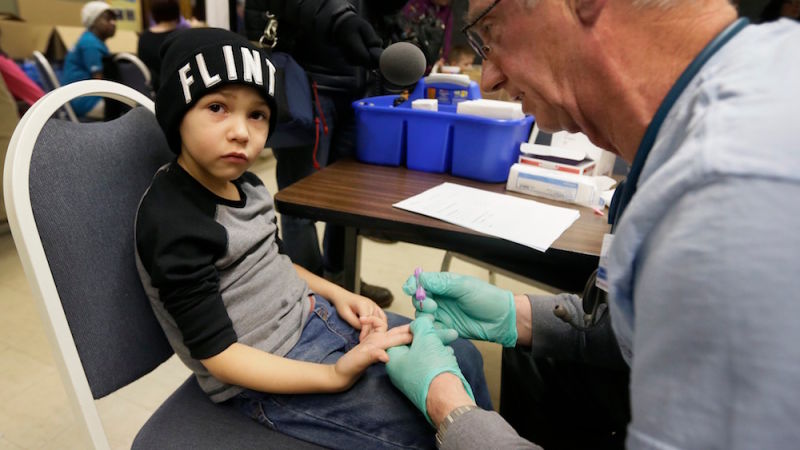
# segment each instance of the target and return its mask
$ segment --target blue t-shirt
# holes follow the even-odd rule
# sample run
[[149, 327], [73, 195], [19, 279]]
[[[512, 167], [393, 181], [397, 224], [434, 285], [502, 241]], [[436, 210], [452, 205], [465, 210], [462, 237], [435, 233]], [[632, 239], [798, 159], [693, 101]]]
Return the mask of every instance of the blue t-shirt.
[[[62, 78], [63, 85], [78, 81], [91, 79], [93, 73], [103, 72], [103, 57], [109, 55], [109, 51], [106, 45], [95, 35], [91, 32], [87, 30], [80, 37], [74, 48], [68, 53], [65, 60]], [[82, 116], [92, 109], [100, 99], [100, 97], [93, 96], [91, 97], [81, 97], [72, 101], [71, 104], [75, 112], [78, 116]]]
[[797, 319], [800, 314], [800, 216], [797, 212], [800, 195], [800, 146], [797, 139], [800, 93], [800, 25], [793, 21], [784, 20], [745, 28], [709, 59], [671, 108], [641, 173], [636, 193], [620, 219], [609, 255], [609, 306], [618, 344], [631, 363], [630, 385], [632, 416], [626, 444], [627, 449], [769, 449], [796, 448], [800, 439], [800, 329]]

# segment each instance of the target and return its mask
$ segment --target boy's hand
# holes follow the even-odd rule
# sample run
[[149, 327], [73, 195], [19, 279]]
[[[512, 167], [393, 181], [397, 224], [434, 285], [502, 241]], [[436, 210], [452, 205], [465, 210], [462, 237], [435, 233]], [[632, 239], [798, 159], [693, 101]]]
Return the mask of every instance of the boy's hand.
[[339, 316], [354, 328], [361, 330], [359, 340], [363, 342], [366, 337], [374, 332], [385, 332], [388, 327], [388, 321], [385, 313], [378, 305], [368, 298], [353, 293], [348, 291], [344, 291], [338, 297], [334, 303]]
[[367, 367], [379, 361], [386, 363], [389, 359], [386, 349], [392, 347], [411, 344], [412, 336], [409, 323], [386, 331], [374, 331], [363, 339], [361, 343], [345, 354], [331, 367], [337, 384], [341, 391], [349, 389], [355, 382]]

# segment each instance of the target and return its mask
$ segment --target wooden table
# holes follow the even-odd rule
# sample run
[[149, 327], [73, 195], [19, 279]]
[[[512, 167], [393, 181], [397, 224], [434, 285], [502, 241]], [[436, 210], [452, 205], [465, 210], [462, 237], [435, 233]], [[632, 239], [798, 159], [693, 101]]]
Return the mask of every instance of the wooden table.
[[418, 214], [391, 207], [392, 204], [422, 192], [446, 181], [510, 195], [518, 194], [506, 192], [504, 184], [488, 184], [448, 175], [414, 171], [401, 167], [389, 167], [370, 165], [348, 160], [337, 162], [278, 192], [275, 196], [276, 209], [281, 213], [346, 226], [345, 256], [345, 287], [358, 291], [359, 260], [358, 235], [379, 234], [388, 238], [453, 251], [557, 288], [571, 292], [581, 292], [588, 277], [597, 266], [603, 234], [610, 229], [605, 217], [598, 216], [589, 208], [536, 198], [540, 202], [579, 209], [581, 216], [545, 253], [517, 244]]

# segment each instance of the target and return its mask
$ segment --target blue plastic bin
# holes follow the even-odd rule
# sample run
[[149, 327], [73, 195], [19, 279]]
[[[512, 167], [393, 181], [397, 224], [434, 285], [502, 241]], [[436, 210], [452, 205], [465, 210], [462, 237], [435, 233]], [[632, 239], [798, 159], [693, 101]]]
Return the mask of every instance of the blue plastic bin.
[[[446, 173], [487, 182], [501, 182], [506, 180], [510, 166], [517, 160], [520, 143], [527, 141], [533, 121], [530, 116], [517, 120], [499, 120], [456, 113], [457, 102], [480, 98], [480, 93], [476, 83], [461, 85], [443, 82], [427, 83], [428, 78], [423, 78], [409, 96], [409, 100], [395, 107], [393, 103], [397, 96], [370, 97], [354, 102], [357, 130], [356, 157], [366, 163], [397, 166], [404, 164], [410, 169], [438, 173]], [[412, 101], [421, 98], [436, 98], [439, 102], [439, 111], [416, 110], [410, 108]]]
[[372, 164], [398, 166], [404, 163], [406, 147], [405, 136], [406, 137], [404, 116], [391, 106], [396, 96], [386, 96], [372, 97], [357, 101], [353, 103], [354, 107], [357, 133], [356, 140], [356, 157], [361, 161]]
[[456, 176], [476, 179], [487, 182], [503, 182], [507, 180], [510, 168], [518, 160], [520, 144], [528, 140], [533, 122], [533, 116], [528, 116], [518, 120], [495, 120], [463, 114], [459, 115], [458, 126], [454, 127], [452, 164], [451, 173]]

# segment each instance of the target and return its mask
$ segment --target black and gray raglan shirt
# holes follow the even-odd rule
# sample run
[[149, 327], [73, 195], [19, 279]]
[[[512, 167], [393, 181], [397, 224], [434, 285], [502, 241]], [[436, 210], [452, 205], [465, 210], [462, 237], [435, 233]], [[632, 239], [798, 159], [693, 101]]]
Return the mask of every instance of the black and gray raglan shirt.
[[217, 403], [235, 396], [242, 388], [223, 383], [211, 376], [199, 360], [214, 356], [237, 342], [283, 357], [298, 340], [310, 308], [309, 287], [298, 275], [288, 257], [281, 253], [273, 201], [268, 191], [254, 174], [247, 172], [234, 182], [239, 191], [240, 201], [226, 200], [209, 192], [174, 161], [159, 169], [142, 199], [137, 214], [135, 230], [137, 267], [154, 312], [175, 352], [195, 374], [202, 389]]

